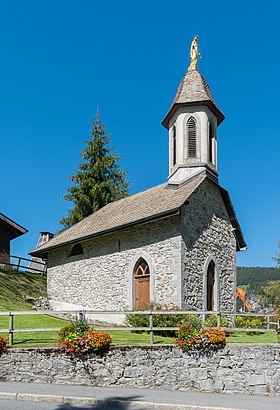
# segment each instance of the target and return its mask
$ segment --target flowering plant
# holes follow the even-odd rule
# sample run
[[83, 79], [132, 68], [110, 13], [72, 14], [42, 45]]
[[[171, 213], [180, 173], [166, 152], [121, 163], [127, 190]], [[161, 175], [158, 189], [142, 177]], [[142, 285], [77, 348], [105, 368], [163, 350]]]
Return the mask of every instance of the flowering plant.
[[92, 351], [104, 350], [108, 348], [112, 341], [111, 337], [110, 336], [107, 332], [101, 331], [97, 331], [91, 330], [93, 331], [87, 331], [86, 334], [86, 339], [87, 343]]
[[7, 340], [2, 336], [0, 336], [0, 353], [6, 350], [7, 348]]
[[107, 332], [95, 331], [91, 330], [89, 325], [84, 321], [79, 321], [71, 323], [72, 324], [63, 328], [59, 331], [59, 335], [58, 346], [62, 348], [66, 353], [73, 353], [81, 355], [89, 352], [103, 350], [109, 347], [112, 340], [110, 336]]
[[210, 328], [204, 325], [196, 318], [189, 318], [186, 322], [181, 325], [177, 333], [177, 337], [174, 338], [174, 342], [183, 350], [205, 350], [207, 351], [212, 350], [216, 350], [225, 346], [225, 332], [218, 328]]
[[273, 315], [279, 320], [280, 320], [280, 304], [278, 304], [274, 309], [272, 312]]

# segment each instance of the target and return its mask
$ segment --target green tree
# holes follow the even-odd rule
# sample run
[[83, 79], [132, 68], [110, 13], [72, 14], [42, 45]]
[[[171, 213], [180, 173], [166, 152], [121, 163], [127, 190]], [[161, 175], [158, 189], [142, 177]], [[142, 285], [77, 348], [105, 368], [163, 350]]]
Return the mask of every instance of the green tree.
[[126, 173], [117, 163], [121, 157], [115, 154], [114, 150], [108, 146], [111, 136], [106, 134], [105, 124], [100, 120], [100, 113], [97, 113], [93, 120], [91, 132], [92, 139], [85, 141], [86, 146], [82, 151], [82, 156], [84, 162], [79, 165], [79, 169], [76, 175], [67, 178], [76, 184], [67, 189], [68, 193], [62, 199], [74, 202], [74, 208], [68, 212], [67, 217], [61, 219], [60, 223], [66, 228], [71, 226], [111, 202], [118, 200], [127, 196], [130, 183], [126, 181]]
[[280, 280], [275, 280], [277, 281], [269, 281], [263, 288], [264, 293], [266, 298], [266, 302], [269, 304], [274, 305], [278, 305], [280, 302]]

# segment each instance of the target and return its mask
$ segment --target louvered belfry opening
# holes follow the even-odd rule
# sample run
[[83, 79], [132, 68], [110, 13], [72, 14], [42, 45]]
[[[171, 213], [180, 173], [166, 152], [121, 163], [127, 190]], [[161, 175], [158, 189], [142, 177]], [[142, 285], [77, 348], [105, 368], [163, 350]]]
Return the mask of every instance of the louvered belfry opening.
[[213, 126], [210, 122], [209, 125], [209, 131], [208, 152], [208, 159], [213, 165], [213, 157], [214, 141], [213, 142], [214, 136]]
[[196, 125], [196, 121], [194, 117], [190, 117], [190, 118], [187, 123], [188, 133], [188, 157], [191, 158], [196, 158], [197, 156], [197, 138], [196, 133], [197, 135]]
[[177, 127], [173, 126], [172, 131], [172, 145], [173, 153], [172, 162], [173, 166], [175, 166], [177, 161], [177, 156], [176, 149], [177, 151], [176, 142], [176, 128]]

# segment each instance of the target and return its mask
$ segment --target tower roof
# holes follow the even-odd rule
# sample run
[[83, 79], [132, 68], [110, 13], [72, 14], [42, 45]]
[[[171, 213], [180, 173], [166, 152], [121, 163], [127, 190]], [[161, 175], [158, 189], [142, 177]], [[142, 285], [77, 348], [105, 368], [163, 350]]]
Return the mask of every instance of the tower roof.
[[175, 112], [179, 106], [200, 105], [207, 105], [217, 118], [218, 121], [218, 125], [223, 121], [225, 117], [218, 107], [212, 95], [208, 84], [202, 75], [196, 70], [189, 70], [184, 77], [179, 86], [177, 92], [170, 109], [162, 123], [166, 128], [169, 128], [169, 122]]

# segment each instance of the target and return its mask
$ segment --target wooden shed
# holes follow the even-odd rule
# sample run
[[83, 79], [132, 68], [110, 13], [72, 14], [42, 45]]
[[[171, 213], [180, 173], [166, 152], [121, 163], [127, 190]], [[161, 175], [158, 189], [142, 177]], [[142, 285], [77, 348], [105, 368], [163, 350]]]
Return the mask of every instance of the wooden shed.
[[27, 230], [6, 216], [4, 214], [0, 213], [0, 263], [10, 263], [10, 241], [26, 233], [28, 231]]

